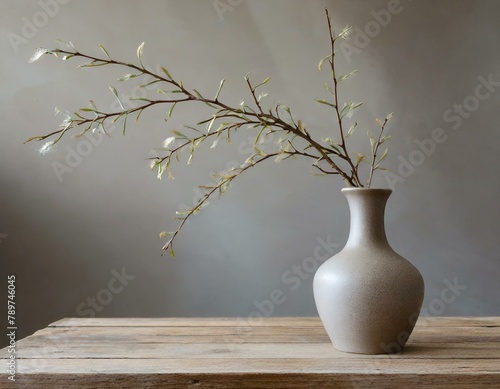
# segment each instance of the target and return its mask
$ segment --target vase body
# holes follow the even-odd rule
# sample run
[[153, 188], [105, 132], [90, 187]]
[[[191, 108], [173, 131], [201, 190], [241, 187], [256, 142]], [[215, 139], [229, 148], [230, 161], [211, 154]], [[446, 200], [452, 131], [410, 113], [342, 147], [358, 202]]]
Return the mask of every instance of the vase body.
[[314, 297], [321, 320], [335, 348], [341, 351], [365, 354], [378, 354], [398, 352], [402, 350], [416, 323], [422, 304], [424, 293], [424, 283], [420, 272], [408, 261], [396, 253], [390, 246], [386, 238], [384, 224], [384, 215], [386, 202], [392, 191], [387, 189], [345, 188], [342, 191], [348, 199], [351, 216], [351, 224], [348, 242], [340, 252], [323, 263], [317, 271], [314, 278]]

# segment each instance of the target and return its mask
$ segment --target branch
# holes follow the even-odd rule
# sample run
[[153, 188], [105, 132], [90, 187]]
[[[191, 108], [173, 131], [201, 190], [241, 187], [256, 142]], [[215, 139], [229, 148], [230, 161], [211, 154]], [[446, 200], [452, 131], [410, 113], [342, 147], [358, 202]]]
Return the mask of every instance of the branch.
[[[58, 142], [66, 132], [72, 129], [89, 124], [89, 126], [84, 130], [82, 134], [89, 130], [95, 122], [103, 124], [106, 120], [114, 118], [118, 119], [118, 118], [144, 110], [158, 104], [171, 104], [188, 101], [192, 100], [190, 97], [182, 99], [174, 100], [153, 100], [148, 103], [138, 107], [124, 110], [123, 111], [108, 113], [104, 113], [84, 108], [75, 113], [80, 119], [69, 119], [69, 126], [62, 126], [57, 130], [42, 136], [36, 136], [30, 138], [23, 142], [26, 143], [34, 140], [39, 141], [44, 140], [55, 135], [59, 134], [54, 143]], [[85, 112], [89, 110], [95, 112], [97, 116], [94, 118], [86, 118], [81, 116], [78, 112]]]
[[370, 166], [370, 171], [369, 176], [367, 180], [367, 187], [370, 188], [371, 186], [373, 175], [375, 170], [377, 170], [380, 164], [387, 155], [387, 149], [381, 157], [378, 162], [376, 161], [377, 155], [378, 150], [381, 144], [383, 144], [386, 140], [390, 138], [389, 136], [382, 138], [382, 135], [388, 122], [392, 118], [393, 114], [389, 114], [382, 123], [378, 118], [377, 121], [380, 127], [380, 131], [377, 140], [370, 137], [371, 146], [372, 152], [372, 160]]
[[[149, 75], [154, 80], [138, 87], [145, 87], [157, 83], [167, 83], [172, 90], [158, 90], [159, 93], [180, 94], [179, 98], [156, 99], [138, 98], [146, 103], [134, 108], [127, 108], [122, 104], [115, 88], [109, 87], [118, 101], [122, 110], [115, 112], [101, 112], [91, 100], [90, 108], [82, 108], [67, 117], [57, 130], [45, 135], [32, 137], [26, 141], [43, 140], [56, 135], [55, 144], [68, 132], [78, 127], [83, 127], [82, 135], [97, 124], [106, 132], [107, 119], [115, 122], [123, 117], [123, 130], [125, 131], [128, 115], [137, 113], [136, 122], [143, 111], [155, 105], [171, 104], [166, 120], [170, 118], [177, 104], [194, 101], [205, 104], [213, 110], [211, 115], [196, 125], [207, 125], [205, 133], [193, 127], [185, 126], [196, 133], [172, 131], [175, 136], [167, 138], [164, 144], [165, 155], [153, 158], [152, 168], [158, 166], [160, 176], [169, 167], [173, 157], [177, 158], [183, 149], [190, 147], [190, 162], [198, 146], [209, 138], [223, 136], [230, 142], [231, 130], [237, 131], [244, 125], [256, 130], [254, 148], [256, 152], [245, 163], [218, 176], [214, 186], [198, 186], [205, 191], [194, 207], [187, 212], [179, 213], [181, 221], [175, 232], [162, 234], [171, 236], [168, 242], [163, 246], [163, 250], [169, 250], [173, 257], [173, 242], [189, 218], [198, 212], [216, 192], [223, 194], [233, 179], [260, 163], [276, 156], [276, 162], [295, 156], [301, 156], [314, 159], [313, 166], [324, 174], [338, 174], [350, 187], [363, 187], [358, 174], [360, 159], [354, 164], [347, 149], [346, 140], [352, 130], [345, 134], [343, 126], [343, 117], [361, 105], [349, 102], [339, 109], [338, 84], [355, 72], [337, 78], [335, 72], [335, 42], [340, 37], [344, 38], [347, 34], [347, 28], [335, 38], [329, 13], [325, 9], [328, 25], [332, 53], [323, 60], [329, 59], [333, 83], [333, 91], [327, 87], [334, 96], [334, 104], [320, 99], [319, 102], [331, 106], [335, 109], [341, 141], [324, 141], [325, 146], [314, 139], [300, 120], [296, 120], [288, 107], [278, 104], [272, 109], [265, 107], [261, 102], [261, 95], [257, 96], [256, 90], [268, 82], [269, 78], [254, 86], [247, 75], [245, 79], [253, 101], [250, 105], [243, 103], [236, 107], [227, 104], [219, 99], [225, 80], [221, 81], [214, 98], [207, 98], [195, 89], [190, 90], [179, 80], [175, 80], [163, 66], [159, 74], [146, 68], [142, 62], [143, 43], [137, 50], [139, 64], [124, 62], [112, 59], [104, 47], [99, 46], [106, 56], [102, 58], [81, 53], [71, 46], [73, 50], [53, 49], [38, 49], [31, 62], [46, 54], [63, 57], [63, 61], [76, 56], [90, 61], [79, 67], [91, 67], [114, 65], [132, 70], [134, 74], [127, 74], [118, 81], [124, 81], [143, 75]], [[266, 138], [269, 134], [284, 131], [284, 139], [287, 143], [278, 142], [279, 151], [268, 154], [259, 149], [261, 140]], [[372, 141], [372, 163], [367, 185], [371, 185], [373, 173], [378, 167], [385, 154], [377, 162], [377, 154], [379, 147], [388, 137], [381, 137], [390, 116], [381, 124], [381, 130], [377, 140]], [[169, 147], [173, 140], [183, 140], [180, 145]], [[305, 144], [299, 143], [300, 147], [296, 147], [293, 143], [297, 138], [303, 140]], [[343, 168], [339, 167], [339, 160], [344, 160], [349, 167]], [[283, 110], [289, 114], [284, 120], [281, 116]], [[327, 164], [331, 170], [319, 165], [321, 161]], [[95, 117], [88, 117], [90, 111]], [[219, 127], [212, 131], [214, 125]]]
[[189, 218], [199, 211], [207, 202], [210, 197], [226, 185], [228, 185], [232, 180], [240, 175], [244, 172], [262, 162], [270, 158], [277, 157], [280, 153], [276, 153], [268, 154], [258, 160], [243, 167], [240, 167], [238, 172], [233, 175], [227, 177], [223, 179], [206, 193], [205, 193], [195, 206], [191, 209], [183, 216], [182, 221], [174, 233], [170, 233], [171, 237], [168, 242], [164, 245], [162, 249], [163, 251], [170, 250], [170, 254], [174, 257], [173, 244], [174, 239], [178, 236], [181, 230]]
[[331, 69], [332, 74], [332, 78], [334, 85], [334, 100], [335, 98], [334, 108], [336, 113], [339, 129], [340, 134], [341, 142], [340, 146], [344, 152], [346, 158], [343, 158], [347, 161], [351, 168], [351, 179], [345, 181], [351, 186], [355, 186], [364, 187], [360, 181], [357, 170], [354, 165], [349, 155], [346, 144], [341, 113], [339, 109], [338, 88], [338, 80], [335, 71], [335, 45], [336, 39], [333, 35], [333, 29], [331, 23], [331, 19], [329, 15], [328, 9], [325, 8], [328, 26], [331, 48], [330, 60], [329, 61]]
[[246, 106], [242, 108], [235, 108], [221, 102], [218, 98], [218, 93], [215, 99], [206, 98], [198, 92], [193, 93], [186, 89], [182, 83], [171, 78], [170, 74], [164, 77], [148, 70], [142, 66], [138, 66], [133, 64], [119, 61], [109, 58], [102, 58], [81, 53], [77, 51], [71, 52], [66, 50], [56, 49], [44, 53], [57, 56], [61, 54], [74, 57], [82, 57], [92, 61], [88, 64], [82, 66], [91, 66], [116, 65], [137, 70], [142, 74], [146, 74], [154, 78], [159, 81], [168, 83], [178, 88], [178, 92], [184, 94], [185, 98], [174, 100], [152, 100], [149, 103], [131, 110], [102, 115], [95, 119], [87, 119], [82, 121], [74, 120], [75, 125], [63, 130], [59, 130], [44, 136], [31, 138], [27, 141], [34, 140], [42, 140], [59, 133], [62, 134], [71, 129], [89, 123], [93, 124], [96, 121], [104, 121], [110, 117], [118, 117], [146, 109], [153, 105], [161, 103], [170, 103], [175, 104], [190, 101], [198, 101], [206, 104], [212, 107], [220, 107], [219, 113], [224, 112], [217, 118], [224, 118], [229, 117], [238, 119], [247, 124], [251, 124], [256, 123], [249, 118], [254, 118], [264, 125], [271, 127], [278, 127], [284, 130], [292, 133], [303, 139], [318, 151], [331, 167], [340, 174], [347, 183], [351, 186], [356, 186], [356, 182], [347, 174], [328, 156], [332, 154], [339, 156], [343, 159], [349, 160], [349, 158], [341, 155], [333, 149], [324, 146], [313, 140], [311, 136], [297, 127], [296, 122], [292, 125], [286, 122], [279, 117], [264, 112], [255, 94], [255, 88], [266, 83], [268, 79], [264, 80], [261, 84], [254, 88], [247, 77], [246, 78], [252, 95], [260, 112], [250, 111]]

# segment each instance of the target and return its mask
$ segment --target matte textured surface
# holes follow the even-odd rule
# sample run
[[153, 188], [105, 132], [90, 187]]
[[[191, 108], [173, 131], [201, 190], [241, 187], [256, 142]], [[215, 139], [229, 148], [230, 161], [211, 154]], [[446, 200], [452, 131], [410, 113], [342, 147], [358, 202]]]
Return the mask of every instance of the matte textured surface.
[[[472, 318], [433, 317], [420, 319], [404, 352], [399, 354], [373, 356], [343, 353], [334, 349], [318, 318], [269, 318], [249, 323], [230, 318], [101, 318], [91, 319], [71, 318], [59, 320], [18, 343], [18, 381], [11, 386], [1, 375], [0, 387], [6, 389], [23, 388], [52, 389], [81, 388], [85, 389], [106, 388], [134, 389], [139, 388], [324, 388], [348, 388], [415, 389], [419, 388], [464, 389], [498, 388], [500, 384], [500, 317]], [[4, 348], [0, 353], [2, 359], [8, 355]]]
[[349, 239], [343, 250], [323, 263], [314, 276], [314, 297], [320, 317], [335, 347], [342, 351], [369, 354], [392, 353], [401, 351], [412, 331], [420, 312], [424, 295], [424, 282], [420, 273], [410, 262], [396, 253], [389, 244], [386, 237], [384, 223], [385, 207], [392, 190], [385, 189], [370, 189], [346, 188], [342, 190], [349, 203], [351, 218]]

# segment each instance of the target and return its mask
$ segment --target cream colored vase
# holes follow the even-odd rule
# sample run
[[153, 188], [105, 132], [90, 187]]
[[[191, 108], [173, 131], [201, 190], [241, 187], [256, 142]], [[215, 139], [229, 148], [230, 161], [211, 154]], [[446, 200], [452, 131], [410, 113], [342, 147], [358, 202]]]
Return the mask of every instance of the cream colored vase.
[[384, 214], [386, 202], [392, 191], [388, 189], [346, 188], [342, 190], [347, 198], [351, 214], [351, 224], [348, 242], [340, 252], [321, 265], [314, 276], [314, 297], [321, 320], [335, 348], [341, 351], [365, 354], [378, 354], [398, 352], [402, 350], [414, 327], [420, 311], [424, 294], [424, 283], [420, 272], [408, 261], [396, 253], [390, 246], [386, 238], [384, 224]]

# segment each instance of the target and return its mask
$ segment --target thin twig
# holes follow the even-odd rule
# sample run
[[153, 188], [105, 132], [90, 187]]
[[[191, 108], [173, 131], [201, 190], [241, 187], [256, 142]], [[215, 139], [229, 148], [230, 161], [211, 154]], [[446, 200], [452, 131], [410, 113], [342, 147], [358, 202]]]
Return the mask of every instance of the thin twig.
[[376, 169], [376, 160], [377, 154], [379, 147], [382, 143], [381, 141], [383, 132], [384, 132], [385, 127], [389, 120], [390, 119], [386, 118], [385, 119], [383, 123], [380, 127], [380, 130], [379, 135], [373, 148], [372, 149], [372, 160], [370, 165], [370, 169], [369, 176], [367, 182], [367, 187], [370, 188], [371, 186], [373, 176], [374, 172]]

